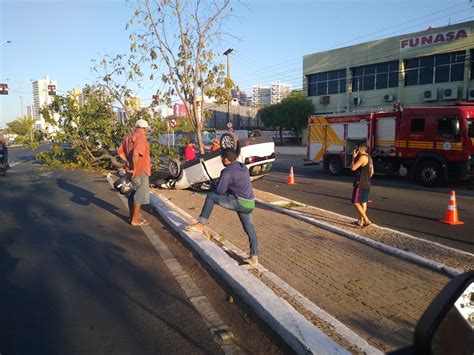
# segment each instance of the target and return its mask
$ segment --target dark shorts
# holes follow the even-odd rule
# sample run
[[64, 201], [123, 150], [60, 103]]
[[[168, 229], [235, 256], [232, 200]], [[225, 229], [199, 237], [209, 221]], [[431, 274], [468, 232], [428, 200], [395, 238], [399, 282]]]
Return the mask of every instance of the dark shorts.
[[132, 185], [134, 190], [129, 194], [129, 199], [134, 205], [138, 205], [149, 204], [150, 202], [149, 177], [146, 173], [142, 173], [141, 177], [132, 178]]
[[354, 187], [352, 195], [352, 203], [366, 203], [368, 202], [370, 189], [365, 189], [359, 187], [359, 186], [355, 186], [357, 187]]

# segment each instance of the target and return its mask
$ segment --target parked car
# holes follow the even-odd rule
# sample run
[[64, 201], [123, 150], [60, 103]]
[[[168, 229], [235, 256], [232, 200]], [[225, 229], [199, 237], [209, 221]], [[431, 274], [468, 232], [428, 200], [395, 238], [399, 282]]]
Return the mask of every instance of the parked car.
[[[177, 159], [173, 159], [169, 161], [168, 168], [169, 177], [167, 182], [161, 185], [162, 188], [168, 188], [185, 189], [191, 187], [200, 187], [219, 178], [221, 172], [224, 168], [220, 155], [221, 151], [220, 149], [215, 151], [211, 151], [198, 156], [194, 160], [186, 161], [181, 161]], [[248, 138], [239, 140], [233, 133], [226, 133], [221, 136], [220, 142], [221, 150], [226, 148], [235, 149], [238, 153], [237, 161], [244, 163], [249, 170], [251, 181], [255, 180], [264, 176], [271, 170], [275, 157], [275, 146], [272, 138], [263, 136], [257, 131], [253, 131]]]

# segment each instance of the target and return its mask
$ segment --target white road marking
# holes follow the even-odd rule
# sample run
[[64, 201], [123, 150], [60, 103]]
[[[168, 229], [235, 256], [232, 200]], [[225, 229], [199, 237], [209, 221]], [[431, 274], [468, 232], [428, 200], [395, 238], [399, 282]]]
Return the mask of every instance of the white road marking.
[[[179, 284], [190, 301], [208, 327], [214, 337], [214, 340], [218, 343], [225, 354], [244, 354], [244, 352], [235, 341], [229, 327], [221, 319], [219, 315], [214, 309], [209, 301], [185, 270], [181, 266], [179, 262], [174, 256], [159, 236], [150, 226], [141, 226], [141, 228], [148, 238], [166, 265], [168, 269]], [[128, 208], [128, 204], [127, 199], [122, 195], [118, 195], [126, 207]], [[113, 189], [113, 179], [109, 176], [106, 177]]]

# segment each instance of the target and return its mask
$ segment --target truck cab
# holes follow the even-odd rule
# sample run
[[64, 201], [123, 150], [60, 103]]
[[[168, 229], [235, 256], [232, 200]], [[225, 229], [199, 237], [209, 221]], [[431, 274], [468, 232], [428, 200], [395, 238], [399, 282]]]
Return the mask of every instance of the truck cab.
[[456, 180], [460, 179], [474, 172], [472, 158], [474, 154], [473, 138], [469, 136], [474, 133], [471, 119], [474, 115], [474, 105], [466, 105], [466, 103], [460, 103], [455, 106], [448, 106], [413, 108], [406, 108], [401, 115], [396, 139], [398, 143], [396, 153], [401, 162], [418, 181], [424, 185], [430, 186], [435, 185], [450, 178]]

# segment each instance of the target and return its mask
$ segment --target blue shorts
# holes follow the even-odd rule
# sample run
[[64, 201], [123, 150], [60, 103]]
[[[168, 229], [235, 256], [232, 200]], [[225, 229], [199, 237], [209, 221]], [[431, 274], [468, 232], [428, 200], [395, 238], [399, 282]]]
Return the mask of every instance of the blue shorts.
[[358, 187], [360, 186], [355, 186], [353, 190], [352, 198], [351, 202], [354, 203], [367, 203], [369, 199], [369, 195], [370, 189], [365, 189]]

